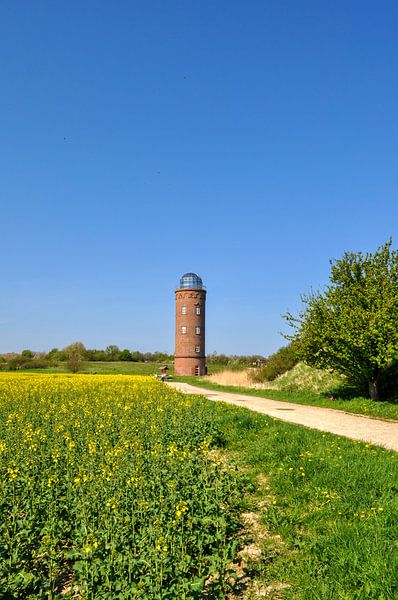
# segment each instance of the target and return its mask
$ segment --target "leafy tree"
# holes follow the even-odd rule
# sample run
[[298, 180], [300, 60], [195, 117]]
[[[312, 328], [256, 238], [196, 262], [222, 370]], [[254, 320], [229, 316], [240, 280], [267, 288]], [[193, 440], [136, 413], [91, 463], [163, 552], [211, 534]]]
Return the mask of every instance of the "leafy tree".
[[78, 341], [71, 344], [64, 348], [62, 352], [64, 353], [67, 359], [70, 358], [71, 355], [75, 356], [77, 354], [81, 356], [83, 359], [86, 349], [83, 343], [79, 341]]
[[107, 354], [107, 358], [106, 360], [112, 361], [116, 361], [120, 352], [120, 348], [116, 345], [108, 345], [105, 350], [106, 356]]
[[104, 350], [90, 349], [86, 349], [85, 354], [85, 359], [89, 361], [109, 361], [109, 357], [105, 352]]
[[31, 350], [27, 349], [26, 349], [21, 352], [21, 357], [23, 357], [25, 359], [30, 360], [28, 359], [33, 359], [34, 355], [34, 354]]
[[60, 353], [58, 349], [59, 348], [52, 348], [45, 356], [45, 358], [50, 366], [55, 366], [57, 365], [59, 360], [60, 360]]
[[133, 361], [132, 356], [129, 350], [128, 349], [124, 349], [119, 353], [118, 358], [119, 361]]
[[76, 342], [63, 349], [67, 357], [66, 363], [66, 367], [71, 373], [76, 373], [82, 369], [84, 365], [84, 360], [85, 346], [80, 342]]
[[330, 261], [331, 267], [330, 283], [322, 293], [314, 292], [302, 298], [305, 308], [296, 319], [290, 313], [286, 315], [287, 320], [296, 330], [295, 335], [286, 337], [297, 340], [300, 355], [308, 364], [321, 368], [332, 368], [346, 375], [348, 379], [356, 385], [367, 389], [371, 399], [380, 400], [384, 377], [390, 374], [398, 359], [398, 252], [392, 249], [391, 239], [373, 254], [346, 252], [341, 259]]
[[141, 355], [145, 363], [146, 362], [165, 362], [169, 360], [171, 355], [167, 355], [169, 354], [162, 352], [156, 351], [154, 352], [147, 352]]

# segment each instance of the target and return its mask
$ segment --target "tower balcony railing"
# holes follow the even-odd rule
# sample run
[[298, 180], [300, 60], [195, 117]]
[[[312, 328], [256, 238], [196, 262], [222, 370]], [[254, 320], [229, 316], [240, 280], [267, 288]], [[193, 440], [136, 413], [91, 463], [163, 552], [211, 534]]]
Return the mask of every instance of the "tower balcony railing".
[[183, 284], [185, 285], [180, 285], [176, 286], [175, 290], [188, 289], [205, 290], [206, 292], [206, 286], [203, 285], [203, 284], [199, 286], [200, 285], [190, 284]]

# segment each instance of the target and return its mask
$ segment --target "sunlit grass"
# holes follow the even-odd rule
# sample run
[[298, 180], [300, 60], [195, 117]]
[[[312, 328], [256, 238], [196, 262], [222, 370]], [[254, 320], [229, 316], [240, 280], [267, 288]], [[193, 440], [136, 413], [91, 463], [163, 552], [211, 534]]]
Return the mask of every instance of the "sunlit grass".
[[[249, 411], [216, 403], [218, 416], [217, 423], [226, 435], [227, 447], [237, 462], [251, 478], [257, 490], [251, 494], [252, 510], [257, 511], [270, 535], [255, 541], [262, 546], [262, 557], [251, 567], [253, 575], [259, 579], [266, 588], [278, 590], [281, 582], [289, 586], [278, 592], [278, 597], [310, 600], [342, 598], [347, 599], [393, 599], [398, 597], [398, 454], [366, 444], [284, 423]], [[280, 535], [276, 544], [274, 534]]]

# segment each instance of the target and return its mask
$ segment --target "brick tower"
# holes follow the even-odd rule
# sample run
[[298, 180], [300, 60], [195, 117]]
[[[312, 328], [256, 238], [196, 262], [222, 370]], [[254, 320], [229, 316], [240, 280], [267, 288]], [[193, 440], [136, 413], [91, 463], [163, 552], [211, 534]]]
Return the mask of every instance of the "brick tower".
[[202, 279], [195, 273], [187, 273], [180, 278], [180, 286], [175, 290], [176, 300], [176, 336], [174, 370], [175, 374], [180, 376], [189, 375], [206, 375], [205, 336], [205, 310], [206, 290], [202, 283]]

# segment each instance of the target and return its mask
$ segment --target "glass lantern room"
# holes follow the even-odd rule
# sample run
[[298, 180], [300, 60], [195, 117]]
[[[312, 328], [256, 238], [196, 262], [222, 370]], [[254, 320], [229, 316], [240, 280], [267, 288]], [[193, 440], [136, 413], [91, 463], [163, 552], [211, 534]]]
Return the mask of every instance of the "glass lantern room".
[[186, 273], [181, 277], [180, 282], [180, 288], [203, 289], [205, 289], [201, 277], [194, 273]]

